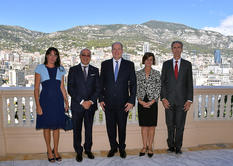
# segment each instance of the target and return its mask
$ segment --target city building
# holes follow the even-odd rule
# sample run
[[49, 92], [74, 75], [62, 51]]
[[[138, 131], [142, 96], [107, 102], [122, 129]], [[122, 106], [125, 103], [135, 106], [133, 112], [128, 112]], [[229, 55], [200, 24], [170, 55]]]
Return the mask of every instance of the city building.
[[220, 50], [215, 50], [214, 53], [214, 60], [215, 64], [221, 64], [222, 62], [221, 57]]

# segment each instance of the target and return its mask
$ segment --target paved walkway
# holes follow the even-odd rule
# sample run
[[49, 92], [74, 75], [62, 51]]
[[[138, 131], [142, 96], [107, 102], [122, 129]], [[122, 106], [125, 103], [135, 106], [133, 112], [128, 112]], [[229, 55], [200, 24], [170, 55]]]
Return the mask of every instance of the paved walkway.
[[217, 150], [213, 150], [191, 151], [183, 152], [183, 154], [181, 155], [162, 153], [164, 154], [155, 154], [151, 159], [146, 156], [140, 157], [136, 155], [128, 155], [126, 159], [122, 159], [118, 156], [110, 158], [104, 157], [97, 157], [93, 160], [88, 159], [84, 158], [83, 162], [79, 163], [73, 158], [67, 159], [63, 159], [63, 161], [59, 163], [50, 163], [46, 160], [21, 160], [1, 161], [0, 166], [58, 166], [78, 166], [76, 165], [85, 166], [233, 166], [233, 149], [221, 149]]

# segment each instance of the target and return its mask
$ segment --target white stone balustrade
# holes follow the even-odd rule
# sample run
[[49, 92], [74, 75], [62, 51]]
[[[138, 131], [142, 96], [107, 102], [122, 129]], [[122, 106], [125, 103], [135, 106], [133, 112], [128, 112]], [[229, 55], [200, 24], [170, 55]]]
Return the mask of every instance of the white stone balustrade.
[[195, 91], [194, 102], [194, 120], [233, 120], [233, 87], [196, 87]]

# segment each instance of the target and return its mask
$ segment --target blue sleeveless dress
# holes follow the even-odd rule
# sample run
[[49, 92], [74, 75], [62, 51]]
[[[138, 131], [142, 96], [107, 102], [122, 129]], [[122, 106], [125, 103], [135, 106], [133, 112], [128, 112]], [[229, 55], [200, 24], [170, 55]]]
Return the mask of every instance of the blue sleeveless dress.
[[40, 94], [40, 100], [39, 98], [40, 103], [43, 113], [42, 115], [37, 115], [36, 128], [37, 129], [55, 129], [64, 128], [65, 124], [65, 118], [64, 99], [60, 88], [61, 82], [61, 80], [56, 80], [57, 71], [57, 67], [51, 68], [45, 67], [48, 71], [50, 79], [46, 80], [41, 83], [42, 85], [42, 90]]

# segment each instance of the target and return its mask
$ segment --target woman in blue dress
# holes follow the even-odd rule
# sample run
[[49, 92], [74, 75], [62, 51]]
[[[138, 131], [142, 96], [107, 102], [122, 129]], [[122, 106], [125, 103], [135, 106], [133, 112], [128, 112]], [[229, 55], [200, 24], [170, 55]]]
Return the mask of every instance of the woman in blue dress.
[[[65, 124], [65, 111], [69, 111], [68, 110], [69, 105], [66, 91], [64, 85], [64, 76], [66, 72], [63, 66], [60, 65], [60, 58], [58, 50], [53, 47], [51, 47], [46, 51], [44, 64], [38, 65], [35, 70], [35, 77], [34, 94], [36, 105], [37, 118], [36, 123], [36, 129], [43, 129], [43, 133], [47, 148], [48, 161], [51, 162], [60, 161], [62, 160], [58, 152], [59, 134], [60, 134], [59, 129], [64, 128]], [[51, 140], [51, 130], [53, 133], [53, 138], [54, 144], [53, 151], [50, 144]], [[42, 85], [42, 89], [40, 93], [40, 83]], [[65, 107], [64, 105], [65, 102]]]

